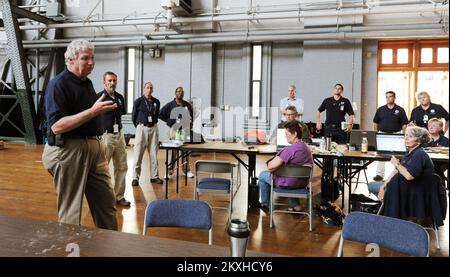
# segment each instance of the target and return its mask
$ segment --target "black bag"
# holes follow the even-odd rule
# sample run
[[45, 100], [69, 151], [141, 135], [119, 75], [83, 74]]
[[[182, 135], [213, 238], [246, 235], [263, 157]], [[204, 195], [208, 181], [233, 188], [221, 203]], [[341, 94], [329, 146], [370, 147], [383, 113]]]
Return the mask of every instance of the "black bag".
[[258, 208], [260, 207], [259, 198], [259, 187], [257, 183], [258, 182], [258, 178], [251, 178], [251, 181], [248, 188], [249, 197], [248, 202], [248, 206], [251, 208]]
[[333, 202], [337, 200], [339, 198], [340, 194], [339, 187], [339, 183], [337, 179], [333, 177], [333, 180], [330, 185], [329, 180], [326, 175], [323, 175], [321, 179], [321, 201], [322, 203], [327, 202]]
[[377, 214], [381, 206], [382, 202], [380, 201], [374, 200], [364, 195], [360, 194], [351, 194], [350, 197], [350, 210], [353, 211], [357, 211], [375, 214]]
[[345, 218], [345, 215], [339, 207], [339, 206], [333, 203], [328, 202], [324, 202], [320, 206], [316, 206], [315, 209], [318, 215], [321, 219], [324, 224], [338, 226], [342, 226]]

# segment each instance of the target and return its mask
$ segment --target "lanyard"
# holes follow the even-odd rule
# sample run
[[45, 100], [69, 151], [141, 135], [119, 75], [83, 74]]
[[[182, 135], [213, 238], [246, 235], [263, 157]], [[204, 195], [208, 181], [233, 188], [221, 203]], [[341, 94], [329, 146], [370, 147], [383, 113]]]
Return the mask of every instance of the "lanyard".
[[144, 97], [144, 102], [146, 106], [147, 110], [150, 116], [151, 115], [153, 114], [151, 112], [152, 110], [151, 106], [153, 105], [150, 105], [150, 108], [147, 102], [149, 101]]
[[[120, 104], [119, 107], [113, 110], [113, 114], [114, 122], [113, 124], [117, 124], [118, 122], [117, 117], [120, 116], [121, 116], [120, 112]], [[105, 89], [104, 95], [105, 93], [105, 96], [111, 99], [112, 99], [113, 103], [121, 104], [119, 100], [118, 96], [113, 97], [108, 94]]]

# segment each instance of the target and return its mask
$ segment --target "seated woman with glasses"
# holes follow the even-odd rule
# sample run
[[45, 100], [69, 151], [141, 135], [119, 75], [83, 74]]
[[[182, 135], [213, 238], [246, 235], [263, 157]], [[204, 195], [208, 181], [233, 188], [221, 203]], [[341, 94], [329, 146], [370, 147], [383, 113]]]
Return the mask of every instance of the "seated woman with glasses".
[[[442, 186], [436, 183], [433, 177], [434, 169], [433, 164], [428, 154], [424, 151], [423, 146], [430, 141], [430, 134], [425, 128], [413, 126], [405, 129], [405, 144], [408, 151], [400, 161], [392, 155], [390, 162], [396, 167], [389, 181], [382, 184], [379, 191], [378, 196], [384, 203], [383, 215], [408, 220], [418, 220], [418, 224], [422, 220], [430, 216], [430, 211], [441, 211], [440, 200], [437, 200]], [[442, 222], [443, 214], [432, 214], [433, 220], [437, 223]]]
[[[268, 209], [270, 198], [270, 188], [271, 172], [275, 171], [279, 168], [285, 165], [313, 165], [313, 160], [312, 153], [308, 145], [307, 145], [301, 140], [303, 131], [297, 122], [289, 122], [284, 125], [286, 138], [291, 145], [285, 147], [273, 158], [268, 163], [268, 170], [260, 173], [258, 184], [260, 188], [261, 203], [262, 209]], [[305, 187], [307, 184], [307, 180], [290, 177], [276, 177], [274, 181], [275, 185], [287, 189], [296, 189]], [[290, 206], [290, 210], [300, 211], [301, 209], [297, 198], [287, 198]]]

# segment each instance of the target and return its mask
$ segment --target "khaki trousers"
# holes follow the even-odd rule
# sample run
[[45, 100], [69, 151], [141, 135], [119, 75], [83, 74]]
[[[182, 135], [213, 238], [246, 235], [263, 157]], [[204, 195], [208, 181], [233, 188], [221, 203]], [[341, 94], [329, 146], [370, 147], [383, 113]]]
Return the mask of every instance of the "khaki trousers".
[[123, 133], [121, 130], [118, 134], [108, 133], [104, 133], [103, 138], [106, 148], [106, 152], [105, 154], [108, 165], [112, 158], [113, 163], [114, 177], [114, 190], [116, 198], [116, 202], [124, 198], [125, 187], [126, 183], [126, 176], [128, 168], [127, 163], [126, 145]]
[[113, 190], [111, 183], [108, 165], [105, 158], [105, 146], [100, 140], [94, 139], [83, 139], [68, 139], [63, 147], [45, 145], [42, 158], [44, 167], [49, 171], [53, 178], [57, 196], [57, 205], [59, 222], [71, 224], [80, 225], [83, 198], [83, 194], [86, 196], [95, 225], [99, 228], [117, 230], [117, 223], [115, 201]]
[[157, 155], [159, 147], [159, 131], [157, 125], [150, 127], [143, 126], [141, 123], [136, 128], [135, 138], [134, 153], [135, 160], [134, 165], [133, 179], [139, 180], [140, 175], [141, 171], [141, 167], [143, 156], [146, 149], [149, 153], [150, 165], [150, 177], [153, 179], [159, 177], [158, 168], [158, 164]]

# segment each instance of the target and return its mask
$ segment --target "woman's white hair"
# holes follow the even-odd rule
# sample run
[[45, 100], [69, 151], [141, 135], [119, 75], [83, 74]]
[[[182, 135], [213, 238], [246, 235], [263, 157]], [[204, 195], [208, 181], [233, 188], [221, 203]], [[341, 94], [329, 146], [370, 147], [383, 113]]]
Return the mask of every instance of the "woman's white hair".
[[421, 127], [415, 126], [410, 126], [406, 128], [405, 133], [406, 134], [412, 137], [415, 137], [419, 143], [420, 144], [428, 143], [431, 141], [431, 137], [430, 134], [427, 129]]
[[69, 59], [74, 59], [79, 53], [79, 52], [87, 50], [94, 50], [94, 45], [88, 41], [86, 40], [80, 39], [76, 39], [78, 40], [73, 40], [68, 46], [66, 51], [64, 55], [65, 59], [65, 63], [68, 64]]

